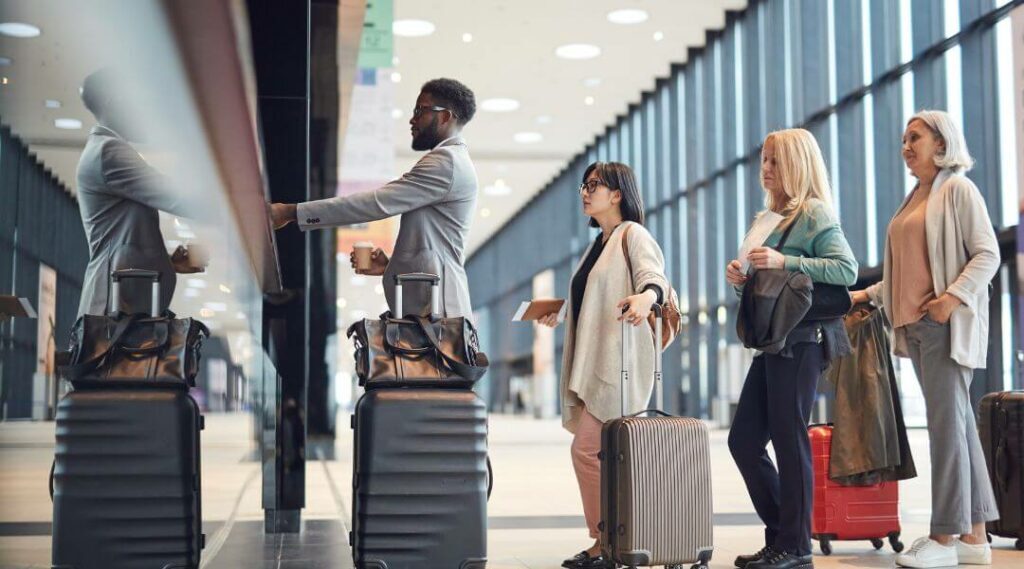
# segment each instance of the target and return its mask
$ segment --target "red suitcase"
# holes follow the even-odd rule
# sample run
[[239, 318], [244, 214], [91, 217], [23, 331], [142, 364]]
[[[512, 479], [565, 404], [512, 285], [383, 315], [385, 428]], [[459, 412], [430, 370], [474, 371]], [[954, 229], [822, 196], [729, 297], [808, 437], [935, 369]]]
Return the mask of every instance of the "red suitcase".
[[814, 479], [814, 490], [812, 524], [812, 538], [819, 540], [822, 554], [830, 555], [832, 551], [831, 542], [838, 540], [870, 540], [875, 549], [881, 549], [884, 544], [883, 538], [887, 538], [894, 551], [899, 552], [903, 550], [903, 544], [899, 541], [900, 531], [898, 482], [884, 482], [871, 486], [843, 486], [831, 480], [829, 475], [832, 427], [828, 425], [813, 425], [809, 430], [812, 452]]

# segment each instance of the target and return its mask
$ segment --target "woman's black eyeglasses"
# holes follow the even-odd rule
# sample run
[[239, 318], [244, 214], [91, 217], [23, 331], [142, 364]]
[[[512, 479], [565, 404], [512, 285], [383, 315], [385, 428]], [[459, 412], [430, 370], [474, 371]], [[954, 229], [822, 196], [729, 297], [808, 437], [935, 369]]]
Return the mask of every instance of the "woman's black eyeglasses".
[[603, 185], [606, 185], [605, 182], [599, 179], [592, 179], [582, 183], [579, 188], [578, 191], [581, 195], [585, 192], [591, 195], [595, 192], [597, 188]]

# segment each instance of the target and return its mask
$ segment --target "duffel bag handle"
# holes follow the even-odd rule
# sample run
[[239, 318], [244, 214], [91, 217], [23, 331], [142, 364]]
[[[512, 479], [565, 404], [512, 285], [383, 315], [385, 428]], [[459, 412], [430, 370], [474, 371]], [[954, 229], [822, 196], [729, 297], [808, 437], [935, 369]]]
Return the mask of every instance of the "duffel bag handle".
[[385, 318], [384, 323], [385, 330], [384, 337], [384, 342], [386, 347], [395, 353], [411, 355], [419, 355], [431, 352], [436, 349], [432, 346], [426, 346], [418, 348], [404, 347], [399, 344], [400, 336], [400, 326], [395, 322], [389, 321]]
[[83, 362], [66, 366], [64, 370], [64, 375], [70, 379], [74, 379], [94, 370], [115, 348], [132, 324], [139, 319], [140, 315], [134, 314], [126, 316], [119, 321], [104, 351], [89, 359]]
[[476, 354], [484, 360], [484, 366], [476, 366], [462, 363], [445, 353], [433, 329], [429, 320], [421, 316], [416, 319], [429, 342], [439, 356], [456, 374], [473, 383], [477, 381], [486, 373], [488, 363], [485, 356], [481, 353]]

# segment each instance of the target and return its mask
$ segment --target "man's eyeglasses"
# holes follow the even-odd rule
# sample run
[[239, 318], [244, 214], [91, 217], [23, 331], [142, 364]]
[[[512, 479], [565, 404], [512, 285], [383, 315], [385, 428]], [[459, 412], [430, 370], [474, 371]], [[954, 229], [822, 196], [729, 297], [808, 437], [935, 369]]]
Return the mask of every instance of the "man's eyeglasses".
[[423, 113], [428, 112], [434, 112], [447, 111], [451, 112], [453, 117], [456, 115], [449, 109], [445, 107], [439, 106], [417, 106], [413, 108], [412, 116], [416, 118], [420, 117]]
[[602, 180], [596, 179], [592, 179], [581, 184], [578, 191], [581, 195], [585, 192], [591, 195], [595, 192], [597, 188], [603, 185], [607, 185]]

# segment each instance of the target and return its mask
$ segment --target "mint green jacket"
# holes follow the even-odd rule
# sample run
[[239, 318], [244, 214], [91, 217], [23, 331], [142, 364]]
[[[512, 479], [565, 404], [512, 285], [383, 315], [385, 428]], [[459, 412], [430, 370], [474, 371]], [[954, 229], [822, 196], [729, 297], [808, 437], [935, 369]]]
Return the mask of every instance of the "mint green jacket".
[[[858, 265], [837, 218], [827, 205], [820, 200], [812, 198], [805, 203], [805, 208], [797, 220], [781, 251], [785, 256], [785, 269], [792, 271], [799, 271], [808, 275], [813, 282], [850, 286], [857, 281]], [[778, 244], [784, 231], [777, 228], [765, 241], [765, 246], [774, 247]], [[737, 294], [741, 294], [743, 287], [735, 287]]]

